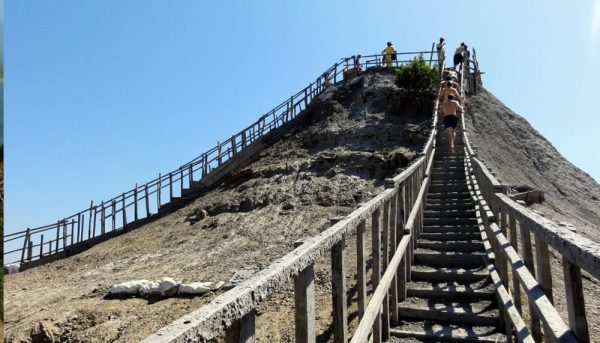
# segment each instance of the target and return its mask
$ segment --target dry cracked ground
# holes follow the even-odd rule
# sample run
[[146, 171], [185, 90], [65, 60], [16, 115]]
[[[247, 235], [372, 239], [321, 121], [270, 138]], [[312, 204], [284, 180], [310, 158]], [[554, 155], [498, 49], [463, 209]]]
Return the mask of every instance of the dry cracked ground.
[[[333, 94], [333, 98], [317, 101], [308, 108], [302, 121], [261, 154], [257, 160], [187, 206], [148, 225], [98, 245], [78, 255], [6, 277], [5, 342], [137, 342], [174, 320], [208, 302], [221, 292], [194, 298], [144, 299], [105, 299], [106, 291], [113, 284], [136, 279], [159, 279], [166, 276], [185, 281], [227, 281], [236, 270], [259, 270], [292, 250], [294, 241], [317, 234], [328, 227], [330, 218], [347, 214], [382, 190], [382, 181], [405, 168], [421, 149], [429, 134], [431, 98], [421, 104], [414, 102], [408, 105], [393, 81], [393, 75], [384, 71], [367, 73], [353, 85], [342, 87]], [[267, 341], [293, 341], [293, 325], [289, 323], [291, 304], [288, 288], [260, 307], [258, 320], [259, 337]], [[321, 342], [330, 341], [331, 304], [325, 289], [330, 285], [328, 268], [326, 264], [317, 266], [317, 299]], [[209, 214], [205, 219], [201, 214], [204, 209]]]

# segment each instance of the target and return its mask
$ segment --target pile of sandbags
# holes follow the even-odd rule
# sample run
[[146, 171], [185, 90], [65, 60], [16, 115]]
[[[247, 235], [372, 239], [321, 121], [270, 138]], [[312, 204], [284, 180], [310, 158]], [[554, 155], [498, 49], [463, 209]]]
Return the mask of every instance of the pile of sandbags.
[[127, 297], [131, 296], [152, 297], [164, 297], [187, 296], [201, 295], [213, 291], [217, 290], [223, 286], [223, 282], [203, 282], [183, 283], [175, 281], [174, 278], [166, 277], [159, 281], [141, 280], [129, 281], [111, 286], [108, 292], [108, 296], [113, 297]]

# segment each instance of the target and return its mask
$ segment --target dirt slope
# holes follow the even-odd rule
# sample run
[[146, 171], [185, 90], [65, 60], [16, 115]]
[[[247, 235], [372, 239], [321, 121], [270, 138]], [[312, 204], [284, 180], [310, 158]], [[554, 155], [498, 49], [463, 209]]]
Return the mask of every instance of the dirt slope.
[[558, 222], [565, 221], [575, 225], [579, 233], [600, 243], [600, 185], [591, 177], [568, 161], [522, 117], [513, 112], [489, 92], [484, 90], [468, 98], [467, 107], [468, 114], [466, 118], [470, 137], [479, 150], [479, 155], [494, 172], [501, 181], [513, 185], [525, 184], [545, 192], [546, 202], [542, 205], [533, 207]]
[[[546, 201], [541, 204], [534, 204], [531, 208], [557, 223], [565, 222], [573, 225], [579, 234], [600, 243], [600, 186], [595, 180], [565, 159], [561, 154], [522, 117], [514, 113], [488, 91], [484, 90], [468, 98], [466, 122], [472, 142], [478, 147], [479, 156], [503, 183], [514, 185], [525, 184], [545, 192]], [[600, 342], [600, 282], [583, 272], [583, 286], [588, 324], [592, 342]], [[563, 275], [562, 256], [556, 251], [550, 248], [553, 280], [553, 293], [556, 307], [567, 324], [568, 318]]]
[[[381, 190], [383, 179], [399, 172], [421, 149], [428, 134], [430, 108], [426, 106], [405, 107], [391, 73], [371, 71], [355, 84], [335, 91], [332, 99], [317, 101], [308, 109], [303, 123], [295, 127], [282, 139], [263, 152], [258, 160], [188, 206], [151, 224], [106, 242], [78, 255], [5, 278], [5, 342], [78, 342], [137, 342], [173, 320], [211, 300], [215, 294], [198, 298], [155, 300], [140, 299], [108, 300], [104, 296], [111, 284], [138, 279], [157, 279], [168, 276], [185, 281], [227, 281], [237, 269], [262, 269], [291, 250], [295, 240], [316, 234], [329, 226], [329, 218], [346, 214]], [[271, 323], [272, 329], [265, 337], [284, 336], [294, 338], [289, 328], [284, 330]], [[318, 280], [318, 288], [328, 284], [326, 270]], [[324, 312], [319, 321], [329, 321], [329, 312]], [[202, 210], [208, 211], [208, 217], [201, 219]], [[331, 336], [325, 335], [321, 341], [327, 341]], [[278, 312], [278, 305], [271, 309]]]

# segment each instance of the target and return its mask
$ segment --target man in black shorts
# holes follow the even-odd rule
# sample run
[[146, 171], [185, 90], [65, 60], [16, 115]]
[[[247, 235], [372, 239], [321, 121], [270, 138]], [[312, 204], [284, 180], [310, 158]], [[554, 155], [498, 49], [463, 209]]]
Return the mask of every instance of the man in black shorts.
[[464, 42], [463, 42], [455, 51], [453, 58], [454, 70], [456, 70], [457, 65], [462, 64], [464, 61], [464, 57], [463, 53], [467, 51], [467, 47]]
[[442, 113], [444, 117], [444, 124], [448, 136], [449, 150], [454, 153], [454, 142], [456, 133], [456, 129], [458, 122], [458, 118], [457, 113], [462, 113], [463, 109], [459, 102], [454, 99], [454, 96], [448, 94], [447, 100], [442, 103], [440, 107]]

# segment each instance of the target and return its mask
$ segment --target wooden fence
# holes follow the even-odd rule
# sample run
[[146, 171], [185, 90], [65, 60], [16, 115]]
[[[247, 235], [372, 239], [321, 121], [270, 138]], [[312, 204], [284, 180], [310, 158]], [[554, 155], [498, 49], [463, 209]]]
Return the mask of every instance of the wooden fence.
[[[397, 176], [386, 180], [386, 190], [320, 234], [305, 241], [292, 251], [232, 290], [217, 297], [209, 304], [181, 318], [145, 339], [145, 343], [170, 342], [206, 342], [224, 333], [226, 342], [254, 342], [256, 326], [255, 319], [257, 306], [266, 299], [285, 287], [286, 282], [294, 279], [295, 316], [294, 320], [296, 342], [316, 342], [314, 266], [317, 259], [327, 254], [331, 257], [334, 342], [348, 342], [349, 333], [348, 323], [345, 252], [348, 236], [356, 233], [357, 264], [356, 277], [357, 281], [359, 326], [353, 336], [352, 342], [366, 342], [369, 334], [373, 342], [380, 342], [389, 339], [390, 326], [398, 323], [398, 309], [396, 304], [406, 298], [406, 284], [410, 279], [410, 268], [414, 260], [413, 252], [417, 245], [417, 239], [422, 229], [425, 198], [428, 189], [435, 148], [438, 103], [436, 99], [434, 107], [432, 131], [419, 159]], [[372, 235], [372, 280], [373, 294], [369, 300], [367, 296], [365, 231], [369, 225]]]
[[[486, 246], [490, 272], [495, 284], [502, 311], [501, 318], [505, 325], [507, 334], [510, 338], [513, 332], [519, 342], [590, 342], [584, 302], [581, 269], [586, 271], [594, 278], [600, 281], [600, 244], [591, 241], [539, 215], [511, 199], [503, 193], [507, 188], [500, 183], [477, 156], [477, 152], [471, 144], [464, 119], [462, 121], [462, 133], [465, 144], [467, 178], [472, 195], [478, 210], [477, 217]], [[561, 255], [563, 275], [554, 275], [563, 279], [569, 319], [566, 324], [554, 306], [553, 288], [553, 273], [551, 269], [549, 246]], [[522, 319], [524, 304], [528, 304], [529, 325]], [[468, 66], [464, 66], [463, 75], [467, 74]], [[478, 71], [478, 64], [471, 70]], [[526, 299], [521, 298], [523, 290]]]
[[[235, 157], [246, 151], [268, 134], [277, 129], [282, 128], [308, 107], [310, 103], [328, 87], [344, 81], [344, 72], [351, 69], [358, 71], [367, 68], [382, 66], [382, 54], [364, 56], [359, 55], [343, 58], [325, 71], [313, 82], [261, 117], [251, 125], [221, 142], [211, 149], [171, 172], [161, 174], [156, 178], [108, 200], [97, 203], [91, 202], [90, 206], [70, 216], [60, 219], [53, 223], [4, 235], [4, 260], [6, 264], [19, 262], [22, 267], [33, 266], [78, 252], [130, 229], [135, 228], [155, 219], [159, 213], [187, 200], [206, 186], [208, 180], [235, 161]], [[419, 55], [429, 58], [429, 65], [436, 61], [433, 49], [429, 51], [422, 51], [398, 53], [398, 59], [393, 63], [398, 66]]]

